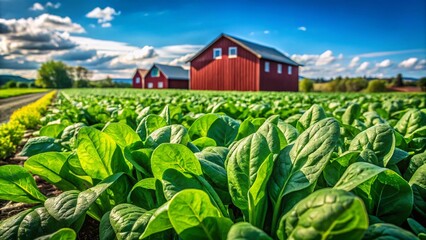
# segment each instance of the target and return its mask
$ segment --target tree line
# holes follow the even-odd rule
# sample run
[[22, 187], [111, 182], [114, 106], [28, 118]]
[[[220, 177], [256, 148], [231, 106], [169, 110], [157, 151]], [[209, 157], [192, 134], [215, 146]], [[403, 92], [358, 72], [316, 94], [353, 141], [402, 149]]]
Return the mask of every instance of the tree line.
[[421, 78], [415, 83], [404, 83], [402, 74], [397, 74], [397, 76], [393, 78], [387, 78], [379, 79], [363, 77], [355, 77], [351, 78], [347, 77], [344, 78], [340, 76], [331, 79], [327, 81], [321, 78], [317, 79], [312, 79], [306, 78], [302, 79], [299, 83], [299, 90], [303, 92], [310, 92], [314, 91], [325, 92], [385, 92], [394, 87], [412, 86], [416, 86], [420, 87], [422, 91], [426, 91], [426, 77]]
[[75, 67], [66, 65], [64, 62], [51, 60], [42, 64], [38, 71], [37, 77], [34, 84], [38, 87], [47, 88], [100, 88], [131, 87], [131, 84], [120, 83], [116, 83], [108, 76], [107, 78], [100, 80], [89, 80], [93, 77], [93, 72], [84, 67], [80, 66]]

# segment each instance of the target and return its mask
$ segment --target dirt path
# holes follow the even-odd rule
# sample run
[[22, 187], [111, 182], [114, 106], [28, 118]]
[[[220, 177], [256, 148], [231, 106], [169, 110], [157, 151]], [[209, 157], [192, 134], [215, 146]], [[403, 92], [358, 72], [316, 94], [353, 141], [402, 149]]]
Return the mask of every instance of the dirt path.
[[421, 92], [421, 91], [420, 87], [407, 86], [405, 87], [393, 87], [389, 88], [393, 91], [402, 92]]
[[46, 94], [48, 93], [46, 92], [42, 92], [44, 93], [39, 93], [24, 95], [13, 97], [8, 98], [4, 99], [0, 99], [0, 123], [7, 122], [9, 119], [11, 114], [17, 109], [34, 102]]

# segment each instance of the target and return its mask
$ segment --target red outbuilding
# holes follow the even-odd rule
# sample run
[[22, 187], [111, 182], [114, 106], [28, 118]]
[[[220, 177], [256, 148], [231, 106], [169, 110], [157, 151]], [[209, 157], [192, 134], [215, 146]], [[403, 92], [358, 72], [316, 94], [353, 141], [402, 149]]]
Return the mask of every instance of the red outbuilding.
[[298, 91], [299, 66], [302, 66], [280, 52], [273, 48], [254, 43], [238, 38], [224, 34], [222, 34], [196, 54], [189, 60], [190, 64], [190, 88], [193, 90], [218, 90], [241, 91]]
[[151, 89], [159, 89], [163, 88], [176, 89], [188, 89], [189, 85], [189, 75], [188, 71], [179, 66], [174, 66], [159, 64], [155, 63], [147, 72], [145, 75], [143, 83], [142, 88]]
[[135, 88], [142, 88], [145, 75], [146, 74], [148, 70], [144, 69], [137, 69], [134, 75], [133, 74], [132, 83], [132, 87]]

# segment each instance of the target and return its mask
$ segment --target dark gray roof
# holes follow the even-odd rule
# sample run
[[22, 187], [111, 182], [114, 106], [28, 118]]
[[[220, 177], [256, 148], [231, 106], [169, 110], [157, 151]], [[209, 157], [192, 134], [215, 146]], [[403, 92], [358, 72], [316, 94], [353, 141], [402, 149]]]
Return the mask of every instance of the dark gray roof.
[[182, 68], [183, 67], [178, 66], [174, 66], [166, 65], [155, 63], [154, 66], [158, 68], [168, 79], [185, 80], [189, 80], [189, 71]]
[[288, 57], [284, 55], [284, 54], [273, 48], [262, 45], [244, 40], [242, 39], [227, 35], [223, 34], [224, 36], [234, 40], [235, 41], [246, 47], [254, 52], [261, 58], [274, 61], [290, 64], [290, 65], [301, 66], [301, 65], [292, 60]]
[[250, 51], [254, 54], [259, 58], [267, 59], [268, 60], [280, 62], [296, 66], [302, 66], [302, 65], [294, 61], [277, 50], [273, 48], [262, 45], [245, 40], [225, 34], [222, 34], [204, 48], [201, 50], [191, 58], [188, 62], [190, 62], [207, 49], [215, 42], [222, 37], [225, 37], [235, 42]]

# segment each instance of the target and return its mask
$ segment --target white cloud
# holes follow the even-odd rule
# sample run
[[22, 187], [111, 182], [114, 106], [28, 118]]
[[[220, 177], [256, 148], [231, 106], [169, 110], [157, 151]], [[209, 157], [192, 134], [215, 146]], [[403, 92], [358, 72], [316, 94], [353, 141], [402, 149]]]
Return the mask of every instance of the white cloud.
[[426, 49], [411, 49], [409, 50], [404, 50], [392, 51], [374, 52], [361, 54], [357, 55], [357, 56], [365, 58], [370, 58], [386, 56], [402, 54], [413, 53], [417, 53], [426, 52]]
[[111, 23], [107, 22], [103, 23], [101, 25], [102, 28], [108, 28], [112, 26]]
[[155, 51], [153, 46], [145, 46], [143, 47], [138, 49], [130, 52], [124, 55], [122, 59], [128, 62], [132, 62], [147, 59], [152, 58], [158, 56], [156, 52]]
[[199, 50], [205, 46], [201, 45], [194, 45], [186, 44], [184, 45], [172, 45], [161, 47], [156, 49], [156, 52], [161, 56], [168, 56], [171, 58], [176, 58], [184, 55], [190, 53], [195, 53], [199, 51]]
[[126, 78], [133, 74], [135, 68], [149, 68], [154, 62], [167, 64], [171, 64], [183, 66], [187, 65], [184, 61], [204, 46], [198, 45], [173, 45], [156, 48], [152, 46], [135, 47], [123, 42], [109, 41], [83, 37], [71, 36], [70, 38], [79, 45], [79, 48], [96, 50], [97, 56], [83, 62], [79, 62], [80, 65], [88, 67], [89, 69], [98, 70], [95, 74], [94, 78], [100, 78], [106, 74], [108, 74], [112, 77], [117, 77]]
[[330, 50], [328, 50], [321, 54], [317, 60], [315, 65], [317, 66], [321, 66], [329, 64], [333, 62], [334, 62], [335, 58], [333, 55], [333, 52]]
[[301, 54], [303, 55], [293, 54], [291, 57], [293, 60], [304, 65], [310, 65], [321, 66], [328, 65], [336, 61], [336, 60], [340, 60], [343, 59], [343, 54], [339, 54], [337, 58], [334, 56], [332, 51], [330, 50], [326, 50], [321, 54], [317, 55], [311, 54]]
[[8, 19], [0, 19], [0, 54], [2, 59], [0, 63], [1, 67], [0, 73], [6, 72], [21, 75], [26, 77], [35, 78], [36, 72], [34, 69], [38, 68], [41, 63], [52, 59], [55, 55], [64, 54], [64, 58], [78, 59], [78, 54], [82, 55], [82, 53], [72, 51], [79, 45], [71, 39], [69, 33], [81, 33], [85, 31], [82, 26], [74, 22], [68, 17], [60, 17], [55, 15], [43, 14], [34, 18]]
[[320, 54], [295, 54], [291, 55], [291, 59], [304, 65], [299, 70], [301, 76], [312, 78], [334, 78], [338, 76], [349, 77], [367, 76], [370, 77], [392, 77], [401, 72], [405, 76], [410, 76], [417, 77], [426, 76], [426, 59], [417, 59], [417, 61], [409, 58], [403, 61], [399, 65], [389, 59], [375, 59], [371, 61], [362, 61], [361, 57], [357, 56], [350, 58], [343, 56], [342, 54], [334, 55], [332, 50], [328, 50]]
[[295, 61], [304, 65], [300, 69], [300, 75], [305, 77], [318, 78], [334, 78], [338, 76], [348, 77], [367, 76], [373, 77], [388, 76], [394, 76], [399, 72], [393, 68], [394, 64], [388, 59], [382, 59], [374, 62], [368, 61], [362, 62], [360, 57], [347, 58], [342, 54], [334, 55], [332, 50], [328, 50], [319, 55], [311, 54], [301, 54], [303, 55], [294, 54], [290, 57]]
[[111, 23], [110, 23], [114, 18], [114, 16], [117, 16], [121, 14], [121, 12], [120, 11], [116, 11], [115, 9], [110, 7], [106, 7], [103, 9], [97, 7], [93, 9], [93, 10], [86, 14], [86, 17], [89, 18], [97, 19], [99, 24], [101, 24], [101, 26], [105, 28], [107, 27], [111, 27]]
[[[81, 33], [85, 31], [81, 25], [72, 22], [72, 20], [68, 17], [60, 17], [55, 15], [43, 14], [35, 18], [7, 19], [0, 19], [0, 27], [2, 35], [0, 46], [0, 53], [7, 54], [27, 54], [30, 59], [31, 54], [39, 54], [51, 51], [57, 51], [74, 48], [77, 45], [70, 39], [69, 32], [74, 33]], [[40, 57], [38, 61], [42, 61], [44, 59]]]
[[54, 15], [47, 14], [43, 14], [35, 19], [34, 24], [39, 27], [42, 28], [48, 28], [49, 30], [56, 31], [64, 31], [72, 33], [83, 33], [85, 32], [84, 28], [80, 25], [76, 23], [73, 23], [71, 19], [68, 17], [62, 17]]
[[57, 3], [47, 2], [44, 6], [40, 3], [36, 2], [37, 3], [34, 3], [32, 7], [29, 9], [32, 11], [42, 11], [47, 9], [48, 8], [56, 9], [60, 8], [61, 4], [59, 2]]
[[421, 59], [423, 60], [420, 60], [414, 68], [416, 70], [426, 70], [426, 59]]
[[44, 10], [44, 6], [37, 2], [35, 3], [34, 3], [32, 7], [29, 9], [32, 11], [42, 11]]
[[195, 54], [196, 53], [189, 53], [181, 57], [176, 58], [169, 62], [171, 63], [168, 64], [173, 65], [186, 65], [188, 64], [187, 61], [192, 58]]
[[113, 55], [117, 56], [118, 55], [125, 54], [129, 52], [137, 50], [138, 48], [134, 46], [130, 46], [129, 44], [122, 42], [113, 41], [96, 39], [84, 37], [76, 36], [70, 36], [70, 39], [75, 42], [81, 47], [87, 49], [92, 49], [97, 50], [98, 53], [102, 54]]
[[272, 30], [267, 29], [263, 30], [257, 31], [252, 31], [248, 33], [250, 36], [259, 35], [268, 35], [272, 33], [277, 33], [277, 31], [276, 30]]
[[382, 68], [387, 68], [391, 66], [392, 64], [392, 62], [388, 59], [386, 59], [382, 61], [381, 62], [376, 64], [377, 67]]
[[51, 8], [56, 9], [60, 8], [61, 4], [61, 3], [58, 2], [58, 3], [47, 2], [45, 6], [47, 7], [45, 8]]
[[304, 54], [300, 55], [294, 54], [291, 57], [293, 60], [304, 65], [304, 66], [300, 68], [300, 75], [306, 77], [311, 77], [315, 78], [322, 77], [327, 78], [334, 77], [338, 75], [344, 75], [348, 72], [348, 68], [343, 65], [347, 65], [346, 60], [343, 54], [340, 54], [336, 57], [331, 50], [327, 50], [320, 54]]
[[73, 23], [69, 17], [62, 17], [45, 13], [35, 18], [8, 19], [4, 19], [0, 18], [0, 24], [3, 25], [1, 33], [5, 34], [16, 33], [25, 33], [43, 31], [64, 31], [72, 33], [84, 33], [85, 31], [83, 27], [77, 23]]
[[412, 57], [414, 58], [409, 58], [401, 62], [398, 66], [402, 68], [406, 68], [409, 69], [413, 68], [416, 64], [418, 60], [419, 59]]
[[359, 73], [364, 71], [367, 70], [368, 66], [369, 68], [370, 63], [368, 62], [365, 62], [361, 63], [361, 64], [357, 69], [357, 70], [355, 71]]
[[359, 61], [360, 61], [360, 57], [357, 56], [353, 58], [352, 59], [349, 64], [349, 68], [353, 68], [358, 65]]
[[304, 65], [314, 65], [319, 56], [320, 55], [301, 54], [303, 55], [293, 54], [290, 58], [297, 62]]
[[307, 29], [305, 26], [301, 26], [297, 28], [299, 29], [297, 30], [304, 31], [304, 32], [308, 30]]

